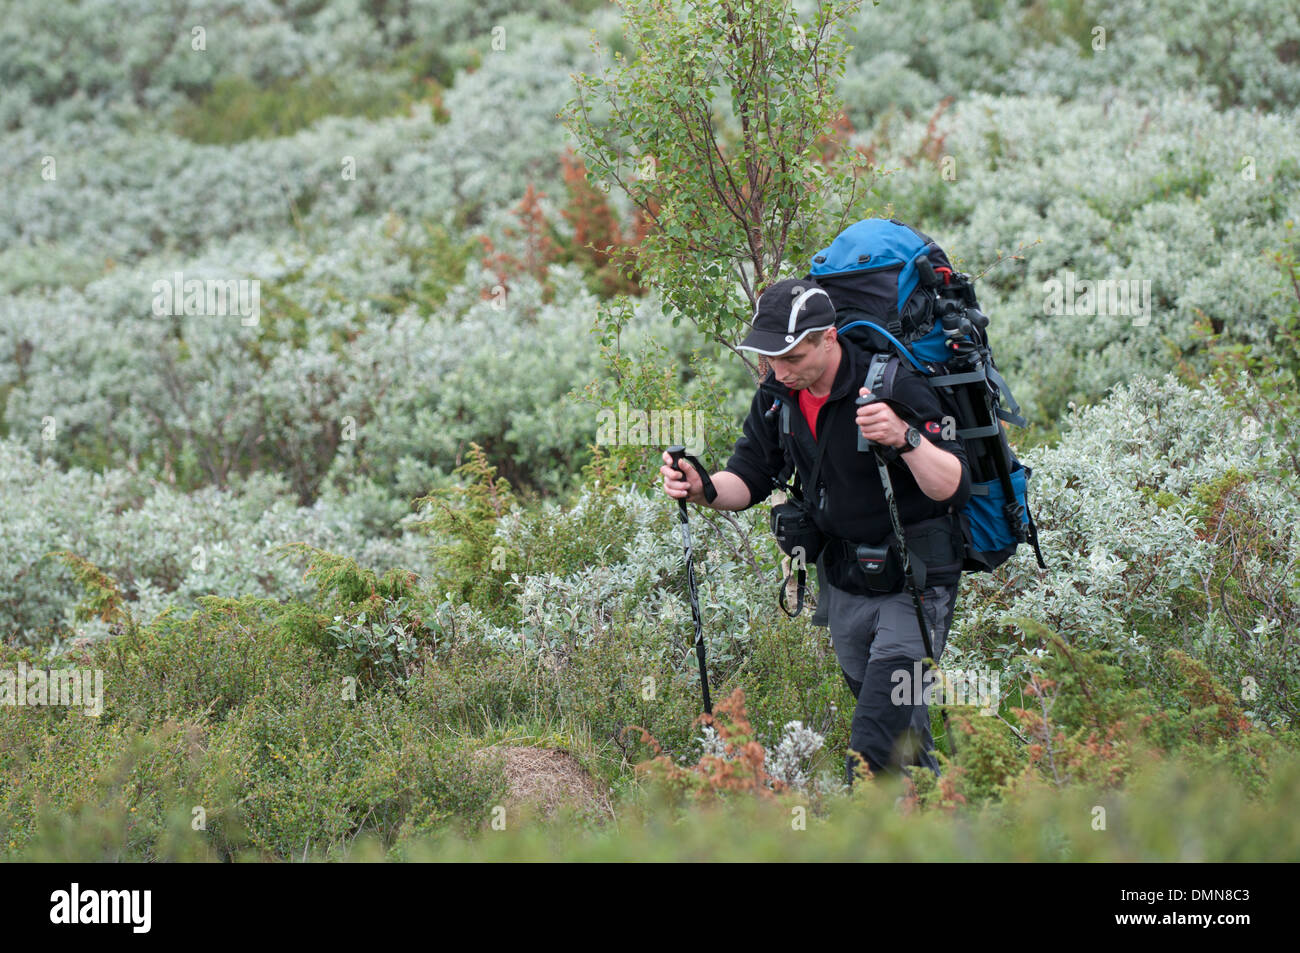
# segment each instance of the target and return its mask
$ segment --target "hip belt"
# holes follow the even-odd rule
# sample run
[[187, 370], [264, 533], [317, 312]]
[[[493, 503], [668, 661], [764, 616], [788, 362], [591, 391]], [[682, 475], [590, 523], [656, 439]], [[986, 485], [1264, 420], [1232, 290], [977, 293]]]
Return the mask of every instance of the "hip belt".
[[[837, 588], [856, 594], [886, 594], [902, 591], [904, 584], [902, 561], [897, 538], [892, 531], [881, 540], [873, 543], [858, 542], [837, 537], [828, 537], [822, 556], [827, 581]], [[927, 578], [949, 582], [959, 576], [963, 563], [963, 540], [959, 522], [953, 513], [903, 526], [909, 554], [920, 587], [925, 588]]]

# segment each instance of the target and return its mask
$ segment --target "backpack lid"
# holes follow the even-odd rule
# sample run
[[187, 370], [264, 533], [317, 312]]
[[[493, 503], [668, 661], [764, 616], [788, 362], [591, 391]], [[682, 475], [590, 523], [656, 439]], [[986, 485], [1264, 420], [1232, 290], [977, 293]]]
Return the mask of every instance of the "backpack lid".
[[933, 242], [906, 225], [891, 219], [865, 219], [850, 226], [840, 233], [831, 244], [813, 257], [810, 275], [816, 279], [848, 275], [877, 270], [898, 269], [896, 307], [900, 312], [918, 284], [919, 278], [915, 264], [916, 257], [929, 252]]

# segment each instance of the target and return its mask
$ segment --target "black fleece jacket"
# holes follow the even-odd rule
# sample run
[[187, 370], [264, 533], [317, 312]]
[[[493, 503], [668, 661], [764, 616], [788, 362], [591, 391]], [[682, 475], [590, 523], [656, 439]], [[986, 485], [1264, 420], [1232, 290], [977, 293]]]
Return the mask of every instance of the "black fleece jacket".
[[[892, 528], [874, 454], [857, 450], [856, 402], [872, 355], [858, 348], [841, 345], [841, 359], [828, 400], [819, 411], [816, 430], [826, 445], [816, 488], [807, 485], [818, 447], [798, 406], [797, 392], [778, 382], [773, 371], [758, 385], [744, 428], [723, 471], [737, 474], [750, 490], [751, 506], [765, 499], [774, 487], [773, 480], [791, 473], [780, 439], [780, 410], [767, 414], [776, 399], [789, 403], [792, 438], [789, 451], [807, 499], [822, 506], [814, 511], [814, 519], [825, 534], [857, 542], [877, 543], [890, 534]], [[959, 510], [969, 500], [971, 485], [969, 465], [960, 440], [940, 440], [944, 413], [937, 394], [919, 373], [903, 362], [896, 375], [893, 398], [888, 402], [898, 415], [938, 447], [954, 454], [961, 462], [961, 481], [952, 498], [934, 501], [921, 491], [903, 457], [890, 464], [890, 474], [903, 527]]]

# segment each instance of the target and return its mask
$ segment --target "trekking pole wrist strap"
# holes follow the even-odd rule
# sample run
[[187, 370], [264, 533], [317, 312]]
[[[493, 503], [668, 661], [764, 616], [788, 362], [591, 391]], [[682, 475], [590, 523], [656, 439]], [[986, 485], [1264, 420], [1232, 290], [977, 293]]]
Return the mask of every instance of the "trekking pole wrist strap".
[[[805, 568], [800, 568], [782, 580], [778, 602], [779, 606], [786, 615], [791, 618], [797, 617], [803, 609], [807, 587], [807, 573]], [[796, 603], [793, 612], [787, 607], [787, 588], [792, 577], [796, 579]]]

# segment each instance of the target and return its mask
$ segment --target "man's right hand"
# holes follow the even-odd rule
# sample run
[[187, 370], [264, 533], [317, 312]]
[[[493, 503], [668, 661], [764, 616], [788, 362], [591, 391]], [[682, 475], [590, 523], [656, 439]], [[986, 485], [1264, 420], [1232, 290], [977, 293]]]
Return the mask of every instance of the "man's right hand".
[[703, 484], [699, 474], [686, 459], [679, 460], [680, 471], [672, 465], [672, 457], [665, 451], [663, 455], [664, 464], [660, 471], [664, 478], [663, 485], [666, 494], [675, 499], [684, 499], [695, 504], [704, 504]]

